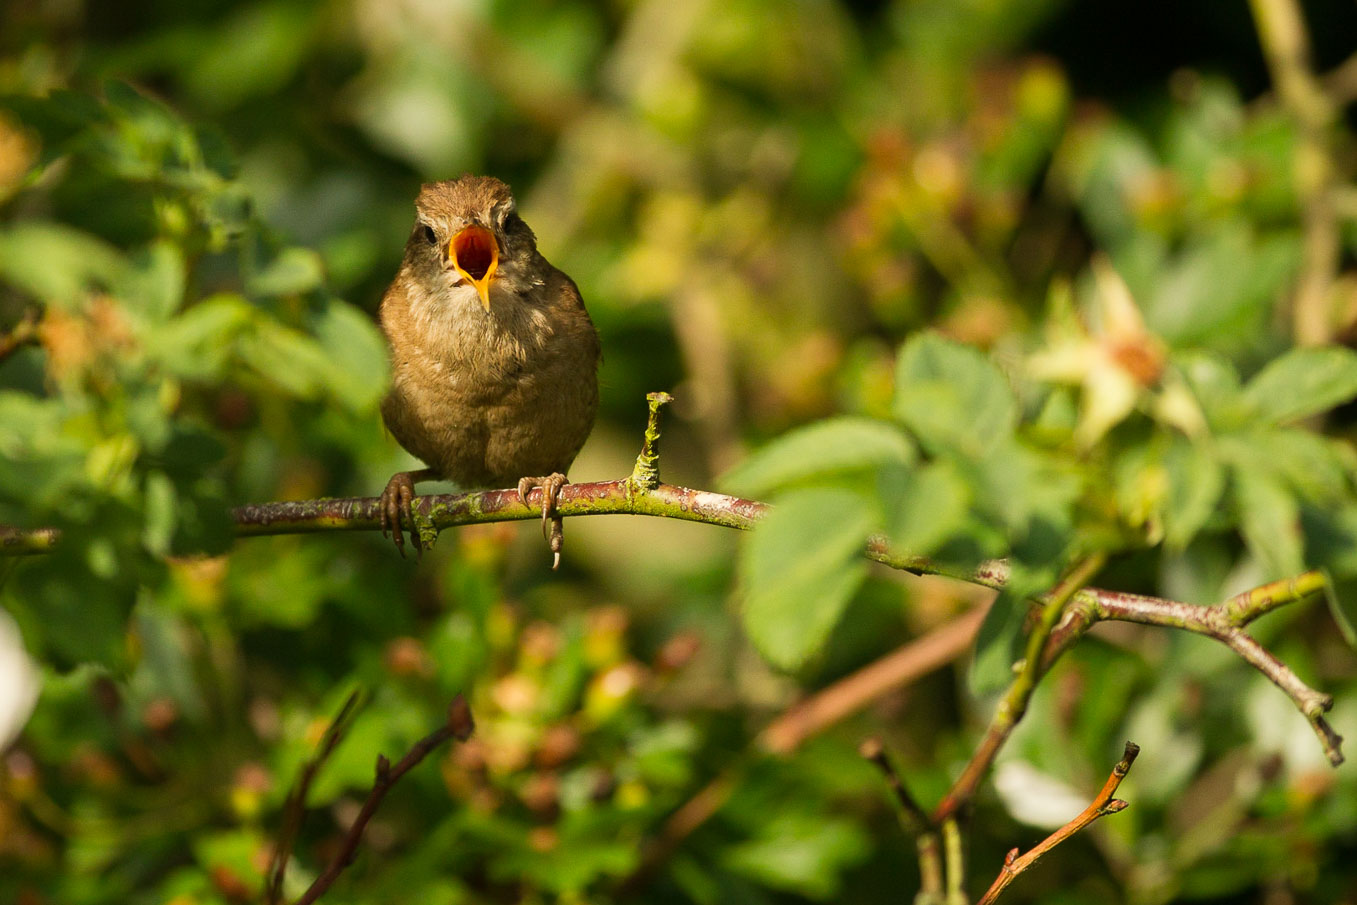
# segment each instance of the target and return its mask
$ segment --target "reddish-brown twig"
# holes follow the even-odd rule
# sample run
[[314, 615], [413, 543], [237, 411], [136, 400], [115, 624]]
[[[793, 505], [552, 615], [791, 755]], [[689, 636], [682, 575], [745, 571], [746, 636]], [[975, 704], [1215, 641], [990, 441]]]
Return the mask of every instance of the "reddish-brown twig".
[[287, 865], [304, 817], [306, 798], [314, 778], [346, 732], [360, 697], [360, 690], [355, 690], [349, 695], [338, 713], [327, 728], [316, 752], [305, 764], [284, 805], [282, 825], [269, 863], [265, 896], [266, 905], [277, 905], [281, 900], [283, 883]]
[[1139, 746], [1128, 741], [1125, 746], [1123, 757], [1114, 767], [1102, 790], [1088, 807], [1068, 823], [1061, 827], [1024, 855], [1019, 856], [1019, 851], [1016, 847], [1008, 853], [998, 876], [976, 905], [990, 905], [1014, 879], [1052, 849], [1102, 816], [1118, 812], [1128, 807], [1127, 802], [1112, 797], [1131, 767], [1139, 752]]
[[374, 784], [358, 814], [346, 832], [337, 852], [328, 865], [296, 901], [295, 905], [310, 905], [326, 892], [342, 872], [352, 861], [365, 829], [390, 788], [405, 774], [442, 743], [452, 738], [463, 741], [469, 738], [474, 728], [471, 712], [464, 698], [459, 694], [450, 702], [445, 723], [417, 742], [396, 765], [392, 766], [385, 756], [378, 755]]
[[417, 742], [393, 768], [386, 756], [378, 755], [374, 785], [358, 814], [346, 833], [338, 851], [325, 869], [294, 905], [308, 905], [317, 900], [352, 861], [367, 825], [391, 787], [405, 774], [442, 743], [452, 738], [463, 741], [469, 738], [474, 728], [474, 722], [465, 699], [459, 694], [450, 702], [445, 723]]

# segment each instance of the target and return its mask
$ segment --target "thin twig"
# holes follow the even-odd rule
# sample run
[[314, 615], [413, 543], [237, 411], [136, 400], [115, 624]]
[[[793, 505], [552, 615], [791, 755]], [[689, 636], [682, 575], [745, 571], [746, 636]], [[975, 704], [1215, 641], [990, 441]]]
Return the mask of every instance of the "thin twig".
[[282, 889], [287, 865], [304, 817], [306, 798], [314, 778], [347, 731], [360, 696], [360, 689], [351, 693], [327, 728], [317, 751], [305, 764], [284, 805], [282, 825], [270, 859], [265, 896], [266, 905], [276, 905], [282, 900]]
[[925, 811], [921, 808], [894, 767], [879, 738], [867, 738], [859, 748], [860, 754], [874, 764], [882, 773], [894, 796], [902, 825], [915, 839], [921, 879], [920, 890], [914, 901], [914, 905], [943, 905], [944, 875], [940, 837]]
[[1076, 817], [1053, 833], [1026, 854], [1019, 857], [1017, 848], [1012, 849], [1005, 858], [1005, 862], [994, 882], [975, 905], [991, 905], [1011, 882], [1049, 851], [1102, 816], [1119, 812], [1127, 807], [1127, 802], [1112, 797], [1129, 771], [1140, 750], [1135, 743], [1127, 741], [1123, 757], [1114, 767], [1102, 789], [1090, 805]]
[[296, 901], [295, 905], [309, 905], [323, 895], [353, 859], [366, 827], [389, 790], [405, 774], [445, 741], [454, 738], [460, 741], [468, 740], [474, 729], [474, 722], [465, 699], [460, 694], [455, 696], [449, 706], [445, 723], [417, 742], [394, 767], [384, 756], [378, 755], [374, 784], [359, 813], [345, 834], [338, 851], [325, 869]]
[[1043, 655], [1048, 639], [1061, 619], [1065, 606], [1092, 578], [1106, 561], [1105, 555], [1098, 553], [1084, 558], [1046, 597], [1040, 618], [1027, 639], [1026, 653], [1018, 672], [998, 706], [983, 739], [970, 760], [935, 812], [935, 819], [940, 822], [953, 815], [969, 801], [1004, 743], [1023, 716], [1040, 677], [1050, 665]]

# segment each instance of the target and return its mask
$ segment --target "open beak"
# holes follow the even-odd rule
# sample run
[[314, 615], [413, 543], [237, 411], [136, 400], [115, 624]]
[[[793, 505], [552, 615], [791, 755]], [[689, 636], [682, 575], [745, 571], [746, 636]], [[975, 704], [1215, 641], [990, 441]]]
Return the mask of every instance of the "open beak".
[[499, 253], [497, 240], [489, 230], [477, 225], [470, 225], [458, 232], [450, 241], [448, 249], [450, 265], [476, 288], [486, 313], [490, 311], [489, 284], [496, 271]]

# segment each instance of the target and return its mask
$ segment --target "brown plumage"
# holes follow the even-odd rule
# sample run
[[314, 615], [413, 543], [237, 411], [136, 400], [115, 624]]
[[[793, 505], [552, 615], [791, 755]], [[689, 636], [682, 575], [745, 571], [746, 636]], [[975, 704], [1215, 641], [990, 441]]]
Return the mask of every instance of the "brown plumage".
[[[416, 201], [416, 219], [399, 272], [381, 301], [380, 320], [390, 346], [394, 384], [381, 409], [387, 427], [403, 447], [426, 463], [426, 470], [396, 473], [382, 494], [382, 521], [403, 553], [402, 525], [414, 529], [410, 505], [417, 480], [448, 479], [465, 488], [517, 485], [525, 504], [528, 488], [542, 486], [544, 523], [550, 516], [565, 473], [591, 431], [597, 407], [598, 337], [574, 282], [537, 252], [534, 234], [515, 212], [515, 203], [508, 186], [493, 177], [468, 177], [424, 185]], [[552, 521], [552, 547], [559, 560], [560, 522]]]

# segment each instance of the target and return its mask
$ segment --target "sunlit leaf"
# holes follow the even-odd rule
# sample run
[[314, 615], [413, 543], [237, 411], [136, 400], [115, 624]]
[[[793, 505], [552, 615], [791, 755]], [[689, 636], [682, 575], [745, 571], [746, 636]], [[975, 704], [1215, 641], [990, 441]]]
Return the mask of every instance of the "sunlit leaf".
[[1258, 418], [1274, 423], [1291, 421], [1324, 412], [1357, 396], [1357, 353], [1344, 347], [1295, 348], [1273, 360], [1249, 382], [1244, 391], [1245, 398]]
[[111, 286], [122, 273], [125, 263], [120, 253], [101, 240], [66, 225], [23, 220], [0, 230], [0, 280], [21, 289], [42, 301], [50, 301], [66, 306], [74, 305], [90, 288]]
[[867, 501], [848, 490], [808, 489], [788, 492], [754, 530], [742, 547], [741, 566], [744, 601], [742, 614], [746, 631], [762, 655], [773, 665], [790, 671], [802, 665], [820, 649], [867, 572], [862, 550], [872, 526]]
[[726, 474], [719, 483], [734, 492], [752, 496], [760, 496], [802, 481], [849, 471], [864, 470], [892, 464], [906, 466], [913, 462], [916, 454], [910, 441], [898, 427], [888, 422], [859, 417], [842, 416], [824, 420], [790, 432], [773, 441]]
[[977, 349], [945, 339], [934, 333], [924, 333], [911, 338], [902, 349], [897, 364], [894, 412], [914, 433], [919, 441], [930, 448], [953, 448], [971, 455], [979, 455], [1010, 438], [1017, 422], [1017, 407], [1011, 386], [997, 366]]

